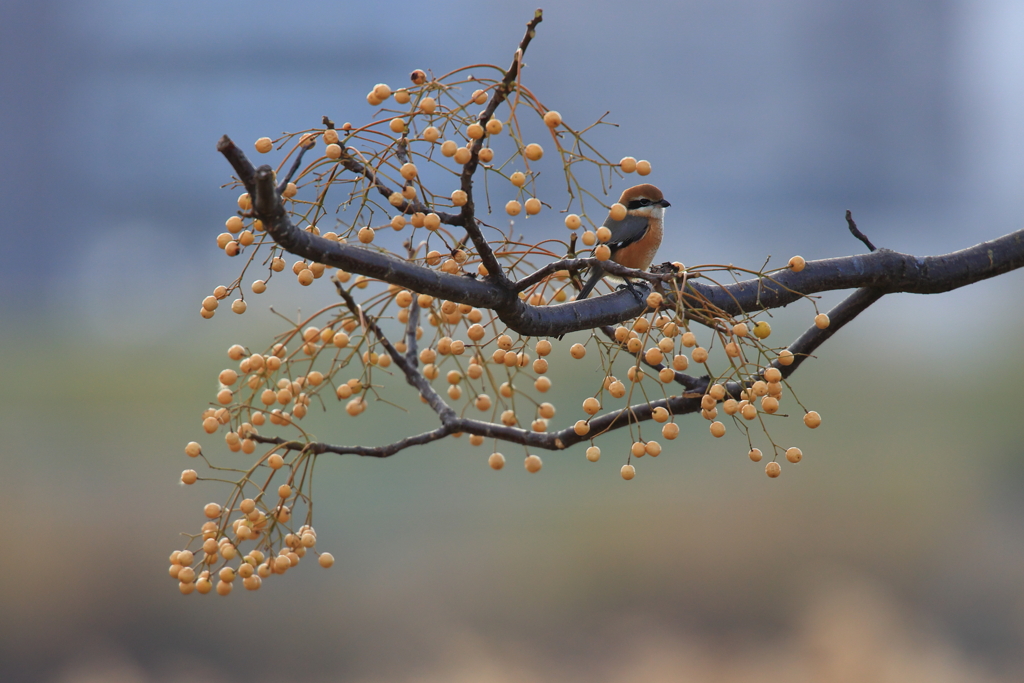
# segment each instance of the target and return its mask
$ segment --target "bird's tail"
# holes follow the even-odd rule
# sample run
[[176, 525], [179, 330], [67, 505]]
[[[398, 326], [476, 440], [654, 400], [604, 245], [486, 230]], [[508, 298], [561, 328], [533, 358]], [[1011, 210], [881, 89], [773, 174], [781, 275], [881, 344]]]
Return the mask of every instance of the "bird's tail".
[[575, 300], [582, 300], [588, 297], [591, 292], [605, 275], [604, 270], [599, 266], [595, 265], [593, 268], [589, 278], [577, 296]]

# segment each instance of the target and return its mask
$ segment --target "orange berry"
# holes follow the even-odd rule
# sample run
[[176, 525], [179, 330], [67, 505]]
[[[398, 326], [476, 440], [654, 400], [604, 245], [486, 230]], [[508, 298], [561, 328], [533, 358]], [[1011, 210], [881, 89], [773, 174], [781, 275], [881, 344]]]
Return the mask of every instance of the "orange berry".
[[495, 135], [500, 134], [503, 128], [503, 125], [501, 121], [495, 118], [492, 118], [487, 122], [486, 127], [486, 131], [488, 135]]
[[327, 552], [319, 554], [318, 562], [322, 568], [330, 568], [334, 563], [334, 558], [332, 554]]
[[488, 464], [492, 469], [496, 470], [500, 470], [504, 467], [505, 463], [505, 457], [500, 452], [495, 452], [490, 455], [488, 459]]
[[594, 256], [600, 261], [606, 261], [610, 259], [611, 255], [611, 251], [607, 244], [600, 244], [594, 251]]
[[794, 361], [795, 357], [793, 353], [787, 349], [780, 351], [779, 354], [778, 361], [780, 365], [787, 366], [791, 365]]
[[636, 171], [638, 175], [645, 176], [650, 174], [651, 170], [651, 166], [649, 161], [643, 160], [639, 160], [636, 165]]
[[477, 123], [473, 123], [466, 128], [466, 133], [467, 137], [473, 140], [481, 139], [484, 135], [484, 127]]
[[830, 324], [830, 320], [827, 314], [821, 313], [816, 315], [814, 319], [815, 326], [820, 329], [824, 329], [828, 328]]
[[645, 446], [645, 450], [647, 454], [652, 457], [657, 457], [662, 452], [662, 448], [658, 442], [654, 441], [648, 441]]
[[542, 461], [540, 457], [536, 455], [529, 455], [525, 460], [524, 465], [526, 470], [531, 473], [537, 473], [542, 467]]
[[376, 98], [382, 101], [388, 99], [392, 93], [390, 87], [385, 84], [381, 83], [376, 85], [375, 85], [372, 91]]
[[406, 128], [406, 124], [404, 120], [400, 117], [392, 118], [389, 123], [389, 127], [392, 132], [397, 133], [401, 133], [405, 132]]
[[819, 414], [815, 411], [810, 411], [804, 415], [803, 420], [806, 426], [812, 429], [817, 428], [821, 423], [821, 418]]
[[339, 137], [336, 129], [328, 129], [324, 131], [323, 140], [325, 144], [333, 144], [339, 142]]
[[582, 420], [578, 420], [574, 425], [574, 432], [580, 436], [584, 436], [589, 433], [590, 429], [589, 425], [586, 421]]
[[779, 410], [779, 401], [775, 398], [771, 396], [764, 396], [761, 401], [761, 408], [765, 413], [773, 414]]
[[448, 157], [453, 157], [456, 153], [459, 148], [456, 142], [451, 140], [448, 140], [441, 144], [441, 151], [443, 156]]
[[492, 149], [488, 148], [483, 148], [479, 150], [478, 157], [480, 161], [484, 163], [490, 163], [493, 159], [494, 153]]
[[766, 466], [765, 471], [768, 477], [773, 478], [778, 477], [781, 473], [781, 467], [778, 462], [769, 462]]
[[565, 217], [564, 222], [567, 229], [574, 230], [580, 228], [581, 224], [581, 219], [579, 215], [575, 214], [569, 214]]
[[593, 246], [597, 241], [595, 232], [587, 230], [582, 233], [581, 238], [582, 243], [586, 246]]
[[679, 428], [677, 424], [673, 423], [668, 423], [663, 426], [662, 431], [662, 436], [669, 440], [674, 440], [678, 436], [679, 432]]
[[400, 169], [400, 174], [403, 178], [407, 180], [411, 180], [417, 176], [418, 172], [416, 166], [412, 163], [404, 163]]
[[724, 436], [726, 429], [724, 424], [720, 422], [716, 421], [710, 425], [710, 430], [712, 435], [717, 438]]
[[791, 271], [796, 272], [801, 272], [806, 267], [806, 262], [804, 258], [798, 255], [789, 258], [788, 267]]
[[471, 150], [467, 147], [459, 147], [456, 151], [454, 157], [455, 163], [463, 165], [469, 162], [471, 158]]
[[529, 143], [525, 148], [523, 153], [526, 158], [532, 161], [537, 161], [541, 159], [543, 155], [543, 149], [539, 144], [533, 143]]
[[212, 519], [219, 517], [221, 512], [221, 506], [216, 503], [208, 503], [204, 508], [204, 514], [207, 518]]
[[582, 405], [584, 412], [590, 415], [594, 415], [599, 411], [601, 407], [600, 403], [597, 399], [593, 397], [589, 397], [584, 401]]
[[262, 154], [270, 152], [273, 148], [273, 144], [272, 140], [268, 137], [261, 137], [256, 141], [255, 146], [257, 152]]
[[619, 163], [620, 170], [625, 173], [632, 173], [636, 171], [637, 165], [637, 160], [633, 157], [628, 156], [621, 159]]
[[555, 128], [562, 123], [562, 118], [558, 111], [549, 111], [544, 114], [543, 120], [546, 125], [551, 128]]
[[692, 355], [693, 361], [697, 363], [705, 363], [707, 360], [709, 355], [707, 350], [699, 346], [693, 349]]
[[797, 463], [801, 461], [803, 456], [801, 449], [794, 447], [789, 447], [786, 452], [786, 456], [787, 460], [791, 463]]
[[586, 349], [583, 344], [575, 343], [570, 347], [570, 353], [573, 358], [578, 360], [583, 358], [586, 354]]
[[325, 149], [325, 157], [332, 159], [336, 159], [340, 158], [342, 152], [341, 147], [337, 144], [328, 144]]
[[515, 200], [510, 200], [506, 205], [505, 209], [508, 214], [512, 216], [516, 216], [520, 213], [522, 208], [520, 203]]
[[542, 206], [541, 202], [536, 198], [530, 198], [526, 200], [525, 205], [526, 213], [529, 215], [534, 215], [538, 214], [541, 210]]
[[632, 480], [635, 476], [635, 466], [627, 464], [621, 467], [620, 472], [621, 477], [625, 480]]
[[624, 219], [626, 215], [626, 207], [620, 203], [617, 202], [611, 205], [609, 214], [611, 219], [616, 221], [620, 221]]
[[752, 448], [748, 453], [749, 459], [754, 462], [759, 462], [762, 458], [762, 453], [760, 449], [756, 448]]

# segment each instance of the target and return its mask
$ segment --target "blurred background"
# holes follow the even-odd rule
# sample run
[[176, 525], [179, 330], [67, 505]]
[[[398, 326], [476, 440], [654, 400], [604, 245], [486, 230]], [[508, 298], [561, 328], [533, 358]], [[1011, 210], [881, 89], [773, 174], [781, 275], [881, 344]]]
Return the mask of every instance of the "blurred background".
[[[307, 563], [256, 593], [182, 597], [167, 575], [167, 555], [201, 524], [201, 504], [224, 497], [216, 484], [179, 485], [185, 442], [202, 437], [199, 421], [231, 343], [261, 346], [279, 329], [263, 300], [244, 315], [199, 319], [200, 298], [238, 273], [213, 245], [238, 195], [214, 143], [226, 132], [248, 151], [257, 137], [371, 116], [364, 94], [378, 81], [400, 86], [414, 67], [443, 72], [470, 63], [508, 64], [534, 3], [174, 2], [7, 0], [0, 9], [0, 157], [5, 162], [3, 267], [0, 271], [0, 509], [7, 531], [0, 586], [0, 679], [7, 681], [242, 681], [257, 675], [300, 681], [1016, 681], [1024, 677], [1024, 430], [1020, 416], [1024, 274], [1020, 271], [941, 296], [888, 296], [828, 344], [795, 376], [797, 393], [825, 422], [814, 433], [784, 420], [772, 435], [803, 448], [806, 459], [774, 481], [746, 459], [742, 435], [712, 440], [703, 421], [683, 421], [681, 437], [627, 483], [618, 478], [626, 441], [608, 438], [600, 463], [587, 463], [582, 447], [544, 456], [543, 472], [528, 476], [512, 448], [505, 471], [490, 471], [484, 451], [459, 441], [412, 450], [383, 461], [325, 458], [317, 469], [317, 546], [338, 558], [331, 571]], [[610, 156], [648, 158], [671, 207], [664, 259], [758, 267], [769, 254], [779, 265], [796, 252], [809, 259], [862, 252], [842, 218], [847, 208], [876, 245], [921, 255], [949, 252], [1020, 228], [1024, 204], [1024, 5], [1015, 1], [637, 2], [551, 2], [526, 59], [525, 84], [576, 128], [611, 112], [592, 140]], [[421, 428], [424, 418], [376, 407], [360, 420], [322, 422], [322, 434], [339, 442], [380, 443], [397, 418]], [[297, 285], [268, 295], [285, 312], [333, 297], [323, 280], [298, 298]], [[788, 340], [810, 323], [811, 307], [794, 305], [773, 318], [775, 333]], [[517, 226], [530, 238], [562, 223], [548, 211]], [[540, 189], [562, 203], [556, 171]]]

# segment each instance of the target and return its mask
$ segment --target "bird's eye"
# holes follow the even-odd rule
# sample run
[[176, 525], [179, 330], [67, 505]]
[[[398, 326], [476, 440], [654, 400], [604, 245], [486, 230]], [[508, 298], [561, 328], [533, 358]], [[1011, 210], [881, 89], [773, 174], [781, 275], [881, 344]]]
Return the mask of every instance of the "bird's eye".
[[647, 198], [641, 198], [639, 203], [643, 206], [647, 206], [651, 204], [651, 201]]

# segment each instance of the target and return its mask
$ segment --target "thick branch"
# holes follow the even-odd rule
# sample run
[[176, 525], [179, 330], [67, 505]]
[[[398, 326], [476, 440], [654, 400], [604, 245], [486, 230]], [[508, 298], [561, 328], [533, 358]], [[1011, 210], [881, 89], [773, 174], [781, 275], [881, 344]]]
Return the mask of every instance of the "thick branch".
[[[292, 224], [273, 182], [273, 171], [266, 165], [256, 172], [244, 154], [225, 135], [218, 146], [254, 199], [254, 206], [267, 231], [281, 247], [298, 256], [399, 285], [432, 296], [494, 310], [510, 329], [526, 336], [552, 335], [617, 323], [643, 313], [644, 308], [628, 290], [559, 305], [534, 307], [519, 299], [517, 295], [496, 282], [446, 274], [369, 248], [335, 242], [299, 229]], [[733, 284], [713, 285], [687, 280], [685, 296], [687, 305], [701, 307], [703, 299], [719, 310], [717, 314], [738, 315], [756, 310], [782, 307], [814, 292], [869, 287], [885, 292], [938, 293], [962, 287], [1024, 266], [1024, 229], [950, 254], [922, 257], [887, 250], [808, 262], [804, 270], [798, 273], [786, 270]], [[675, 303], [667, 296], [668, 305]]]

